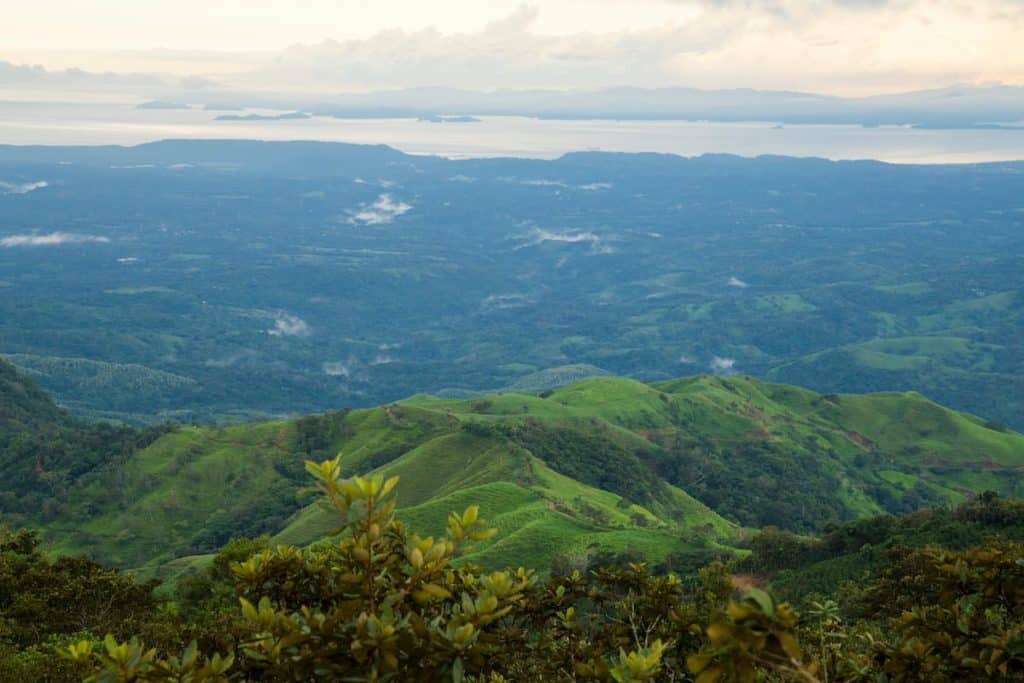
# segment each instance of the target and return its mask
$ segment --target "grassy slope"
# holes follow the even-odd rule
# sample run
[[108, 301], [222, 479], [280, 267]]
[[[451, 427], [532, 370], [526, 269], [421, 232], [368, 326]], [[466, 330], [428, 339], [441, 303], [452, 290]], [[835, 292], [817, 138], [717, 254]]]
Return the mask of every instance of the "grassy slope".
[[[95, 482], [90, 490], [79, 493], [81, 499], [89, 500], [96, 514], [58, 536], [56, 550], [69, 552], [86, 549], [109, 562], [125, 566], [136, 566], [149, 560], [166, 561], [191, 545], [196, 534], [218, 517], [228, 517], [235, 511], [261, 505], [267, 492], [281, 477], [272, 467], [272, 455], [287, 453], [293, 427], [287, 420], [217, 429], [183, 427], [163, 437], [120, 468], [115, 481]], [[106, 494], [111, 483], [129, 496], [118, 499]]]
[[[536, 457], [512, 445], [461, 432], [436, 438], [380, 469], [383, 474], [401, 476], [399, 516], [421, 535], [443, 534], [448, 513], [475, 504], [480, 505], [488, 521], [499, 530], [499, 535], [476, 548], [468, 558], [494, 567], [523, 563], [545, 569], [558, 554], [581, 555], [596, 549], [619, 551], [635, 546], [656, 561], [669, 552], [687, 550], [733, 537], [734, 527], [683, 492], [675, 489], [672, 504], [660, 506], [660, 512], [673, 515], [668, 523], [654, 511], [635, 504], [623, 504], [619, 495], [585, 485], [555, 472]], [[316, 540], [337, 523], [332, 514], [316, 504], [303, 509], [274, 540], [282, 543], [305, 544]]]
[[[522, 426], [531, 423], [601, 435], [616, 442], [631, 457], [660, 457], [655, 440], [673, 434], [695, 435], [724, 447], [758, 440], [823, 459], [839, 476], [835, 492], [851, 516], [878, 513], [882, 508], [863, 488], [863, 477], [872, 476], [897, 493], [921, 481], [953, 502], [970, 490], [994, 489], [1019, 495], [1024, 457], [1024, 436], [986, 428], [981, 419], [942, 408], [914, 393], [826, 397], [795, 387], [767, 384], [750, 378], [700, 376], [649, 385], [622, 378], [591, 378], [551, 392], [547, 397], [513, 392], [465, 401], [417, 395], [397, 404], [353, 412], [344, 417], [345, 433], [330, 443], [323, 453], [343, 452], [345, 466], [353, 471], [375, 470], [401, 476], [399, 515], [424, 535], [441, 533], [447, 513], [475, 502], [502, 533], [478, 548], [472, 558], [490, 565], [523, 564], [546, 569], [555, 554], [637, 548], [656, 558], [673, 551], [730, 543], [738, 528], [679, 488], [666, 484], [659, 495], [642, 505], [558, 473], [533, 453], [498, 433], [467, 430], [466, 425]], [[217, 521], [243, 519], [267, 504], [268, 492], [295, 490], [280, 470], [281, 462], [295, 464], [306, 456], [294, 451], [295, 421], [280, 421], [216, 429], [180, 428], [139, 453], [108, 483], [126, 494], [112, 498], [100, 486], [82, 494], [73, 519], [56, 519], [49, 527], [60, 551], [86, 550], [106, 560], [132, 566], [165, 564], [172, 573], [202, 559], [174, 559], [192, 553], [198, 537]], [[334, 521], [319, 508], [310, 505], [296, 512], [277, 532], [276, 541], [301, 544], [316, 541]], [[855, 465], [863, 454], [872, 454], [872, 465]]]

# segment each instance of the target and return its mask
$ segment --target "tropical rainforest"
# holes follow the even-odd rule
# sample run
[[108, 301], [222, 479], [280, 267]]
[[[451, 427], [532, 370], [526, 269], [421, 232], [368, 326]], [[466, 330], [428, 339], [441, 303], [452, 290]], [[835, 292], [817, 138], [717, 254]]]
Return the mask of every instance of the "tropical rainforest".
[[131, 423], [260, 418], [380, 404], [421, 392], [456, 396], [511, 388], [539, 390], [585, 376], [622, 375], [653, 381], [706, 372], [739, 372], [832, 394], [914, 389], [945, 405], [1024, 429], [1024, 350], [1019, 332], [1024, 301], [1024, 164], [918, 166], [796, 158], [575, 153], [556, 160], [443, 158], [407, 155], [390, 148], [336, 144], [189, 140], [124, 147], [2, 147], [0, 156], [0, 352], [77, 414]]

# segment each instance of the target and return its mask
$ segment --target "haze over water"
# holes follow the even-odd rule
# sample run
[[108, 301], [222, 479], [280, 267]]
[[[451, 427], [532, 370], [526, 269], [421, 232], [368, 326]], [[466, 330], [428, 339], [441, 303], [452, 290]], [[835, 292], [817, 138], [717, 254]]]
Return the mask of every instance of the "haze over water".
[[0, 103], [0, 144], [94, 145], [103, 144], [132, 145], [168, 138], [224, 138], [276, 140], [315, 140], [389, 145], [408, 153], [438, 155], [458, 158], [500, 156], [553, 158], [571, 151], [661, 152], [692, 156], [708, 153], [728, 153], [746, 156], [769, 154], [823, 157], [833, 159], [875, 159], [896, 163], [973, 163], [1024, 159], [1024, 130], [989, 130], [979, 129], [933, 130], [894, 126], [868, 128], [851, 125], [779, 125], [764, 122], [736, 123], [669, 121], [544, 120], [521, 117], [485, 117], [475, 123], [433, 123], [407, 119], [339, 119], [320, 117], [304, 120], [250, 121], [214, 121], [219, 112], [200, 110], [139, 110], [130, 105], [35, 103]]

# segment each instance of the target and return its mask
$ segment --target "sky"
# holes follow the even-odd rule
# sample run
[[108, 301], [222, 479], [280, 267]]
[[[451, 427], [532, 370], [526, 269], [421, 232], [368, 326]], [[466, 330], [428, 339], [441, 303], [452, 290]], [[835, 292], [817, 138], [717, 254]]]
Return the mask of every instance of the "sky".
[[1024, 84], [1024, 0], [541, 0], [207, 0], [0, 0], [0, 94], [106, 90], [139, 94], [163, 87], [254, 92], [348, 92], [438, 85], [476, 89], [591, 89], [612, 86], [781, 89], [858, 96], [970, 84]]

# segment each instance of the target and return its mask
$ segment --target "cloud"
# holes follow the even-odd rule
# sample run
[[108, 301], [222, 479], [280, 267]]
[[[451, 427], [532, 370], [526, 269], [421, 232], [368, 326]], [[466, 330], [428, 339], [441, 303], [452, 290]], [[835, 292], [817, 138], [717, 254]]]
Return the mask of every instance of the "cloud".
[[339, 361], [331, 362], [326, 362], [322, 364], [322, 370], [325, 375], [336, 377], [350, 377], [355, 368], [356, 362], [352, 357], [348, 361], [344, 362]]
[[594, 233], [589, 231], [579, 232], [567, 232], [559, 233], [534, 227], [530, 232], [521, 237], [525, 239], [525, 243], [516, 248], [523, 248], [529, 246], [533, 246], [548, 241], [571, 243], [586, 242], [595, 243], [600, 242], [600, 237]]
[[25, 234], [8, 236], [0, 239], [0, 247], [6, 248], [21, 247], [54, 246], [66, 244], [97, 243], [109, 243], [109, 237], [60, 232], [45, 234]]
[[278, 92], [322, 92], [325, 87], [353, 91], [442, 85], [483, 90], [508, 89], [587, 89], [621, 86], [650, 87], [759, 88], [859, 94], [942, 87], [960, 83], [1024, 83], [1024, 51], [1017, 49], [1023, 14], [1018, 0], [770, 0], [678, 0], [678, 7], [677, 16], [653, 26], [624, 21], [625, 29], [617, 32], [552, 32], [544, 30], [545, 18], [559, 10], [525, 5], [474, 33], [446, 33], [432, 27], [419, 30], [385, 30], [364, 38], [293, 45], [244, 77], [247, 87], [264, 88], [275, 83]]
[[731, 276], [727, 283], [728, 286], [740, 288], [746, 288], [749, 286], [748, 283], [742, 280], [735, 276]]
[[500, 88], [583, 88], [624, 83], [653, 86], [674, 80], [672, 59], [682, 54], [699, 54], [720, 44], [735, 27], [707, 25], [670, 25], [663, 28], [611, 33], [542, 34], [534, 30], [541, 10], [536, 7], [522, 6], [505, 17], [492, 22], [476, 33], [445, 33], [434, 27], [412, 30], [386, 29], [366, 38], [293, 45], [274, 56], [273, 60], [236, 79], [242, 88], [265, 88], [272, 82], [277, 90], [313, 92], [329, 84], [332, 88], [359, 91], [372, 89], [437, 86], [439, 74], [445, 74], [444, 85], [489, 90]]
[[490, 295], [481, 301], [480, 308], [482, 311], [510, 309], [523, 307], [535, 303], [530, 298], [523, 294], [508, 294]]
[[516, 250], [539, 245], [546, 242], [567, 243], [565, 244], [586, 243], [590, 245], [592, 254], [609, 254], [615, 252], [614, 248], [605, 243], [605, 239], [591, 231], [575, 231], [555, 232], [537, 227], [533, 227], [530, 231], [522, 235], [511, 236], [511, 239], [521, 240], [522, 243], [516, 246]]
[[502, 181], [515, 183], [527, 186], [567, 188], [573, 188], [586, 191], [590, 191], [607, 190], [612, 188], [613, 184], [609, 182], [596, 182], [574, 186], [561, 180], [545, 179], [518, 178], [505, 176], [498, 179]]
[[93, 73], [76, 68], [70, 68], [62, 70], [50, 70], [40, 65], [16, 64], [6, 61], [0, 61], [0, 85], [53, 84], [64, 86], [86, 86], [103, 84], [110, 85], [116, 84], [145, 85], [149, 86], [164, 83], [163, 79], [158, 76], [147, 74], [115, 73], [111, 72], [101, 73]]
[[268, 335], [278, 337], [303, 337], [311, 335], [311, 328], [306, 322], [297, 316], [285, 313], [281, 313], [276, 315], [274, 322], [274, 328], [266, 331]]
[[40, 181], [25, 183], [16, 183], [5, 181], [0, 181], [0, 194], [26, 194], [36, 190], [44, 188], [48, 186], [47, 181]]
[[716, 356], [710, 361], [710, 366], [713, 371], [720, 374], [729, 374], [733, 372], [736, 363], [736, 359]]
[[559, 180], [539, 179], [528, 179], [502, 178], [510, 182], [515, 182], [526, 186], [553, 187], [566, 188], [569, 186], [564, 182]]
[[[451, 7], [442, 1], [427, 20], [410, 19], [400, 7], [380, 7], [345, 39], [318, 40], [336, 27], [345, 9], [304, 8], [304, 22], [317, 28], [297, 35], [280, 26], [264, 27], [291, 45], [281, 50], [261, 45], [245, 50], [180, 48], [192, 37], [170, 31], [166, 40], [180, 44], [175, 49], [117, 52], [116, 44], [109, 50], [62, 51], [57, 44], [44, 46], [60, 60], [81, 59], [92, 71], [0, 62], [0, 88], [48, 89], [54, 93], [142, 93], [178, 101], [215, 100], [236, 104], [257, 96], [295, 108], [297, 98], [308, 104], [338, 104], [369, 90], [423, 89], [422, 103], [432, 104], [431, 89], [439, 85], [475, 90], [592, 89], [621, 86], [648, 87], [759, 88], [860, 94], [943, 87], [959, 83], [1024, 83], [1024, 53], [1018, 46], [1024, 23], [1024, 4], [1019, 0], [645, 0], [590, 0], [587, 13], [618, 17], [595, 25], [580, 15], [581, 0], [535, 0], [512, 10], [506, 3], [486, 3], [492, 22], [463, 21]], [[125, 63], [154, 73], [102, 73]], [[255, 12], [246, 21], [263, 22], [269, 13]]]
[[362, 206], [358, 209], [349, 211], [350, 216], [348, 220], [350, 224], [378, 225], [392, 223], [397, 217], [405, 214], [413, 208], [410, 204], [393, 200], [390, 194], [382, 194], [371, 204]]

